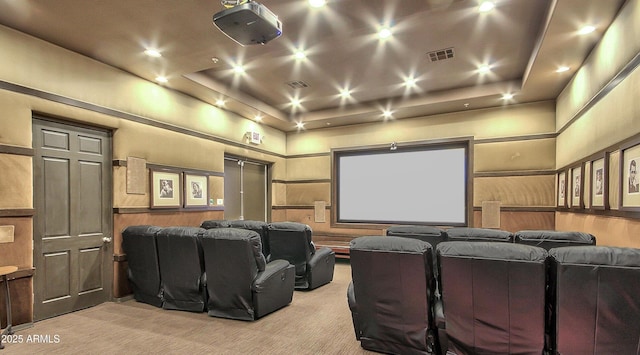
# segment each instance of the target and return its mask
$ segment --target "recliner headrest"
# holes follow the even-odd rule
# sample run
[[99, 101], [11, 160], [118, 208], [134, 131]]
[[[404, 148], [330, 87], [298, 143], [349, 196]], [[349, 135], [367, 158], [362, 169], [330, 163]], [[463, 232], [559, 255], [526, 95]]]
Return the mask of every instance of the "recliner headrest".
[[640, 249], [615, 247], [595, 246], [572, 246], [568, 247], [554, 248], [549, 251], [549, 255], [558, 262], [568, 264], [602, 265], [609, 266], [640, 267]]
[[250, 244], [256, 261], [257, 265], [259, 271], [264, 271], [266, 267], [266, 261], [265, 257], [262, 253], [262, 245], [260, 236], [257, 232], [247, 229], [233, 228], [228, 228], [208, 229], [203, 235], [203, 239], [208, 238], [242, 241]]
[[515, 233], [515, 238], [519, 240], [536, 240], [543, 241], [541, 240], [560, 241], [568, 241], [595, 245], [595, 237], [591, 234], [582, 232], [568, 231], [535, 230], [523, 230]]
[[466, 257], [483, 259], [506, 260], [516, 260], [527, 261], [544, 262], [548, 255], [547, 251], [542, 248], [534, 246], [518, 244], [498, 242], [478, 242], [458, 241], [442, 242], [437, 246], [437, 254], [443, 257]]
[[351, 240], [350, 245], [350, 250], [377, 251], [387, 251], [409, 253], [421, 254], [427, 251], [431, 251], [432, 247], [430, 243], [416, 239], [388, 236], [363, 236]]

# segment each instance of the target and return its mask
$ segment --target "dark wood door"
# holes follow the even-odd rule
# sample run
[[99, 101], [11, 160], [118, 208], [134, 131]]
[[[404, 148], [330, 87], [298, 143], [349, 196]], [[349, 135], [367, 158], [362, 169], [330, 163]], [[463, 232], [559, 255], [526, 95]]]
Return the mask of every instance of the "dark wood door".
[[36, 269], [34, 279], [34, 319], [39, 320], [100, 304], [110, 299], [113, 268], [111, 190], [111, 132], [78, 127], [34, 118], [33, 124], [34, 168], [34, 201], [36, 212], [34, 219], [34, 264]]

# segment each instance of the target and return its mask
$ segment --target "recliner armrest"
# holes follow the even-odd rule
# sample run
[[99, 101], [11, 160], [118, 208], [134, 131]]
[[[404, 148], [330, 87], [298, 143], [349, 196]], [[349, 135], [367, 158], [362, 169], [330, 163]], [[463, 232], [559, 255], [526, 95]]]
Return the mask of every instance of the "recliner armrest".
[[347, 298], [349, 307], [351, 311], [352, 312], [356, 312], [357, 314], [357, 301], [356, 303], [354, 288], [353, 281], [351, 281], [348, 286], [347, 293]]
[[328, 247], [320, 247], [322, 248], [316, 250], [316, 252], [311, 258], [308, 263], [309, 267], [312, 269], [327, 256], [331, 255], [333, 252], [334, 254], [333, 250]]
[[274, 260], [268, 263], [267, 263], [264, 271], [258, 273], [256, 278], [251, 289], [255, 292], [260, 292], [264, 290], [268, 289], [270, 282], [274, 279], [280, 280], [281, 276], [281, 273], [285, 271], [290, 265], [288, 261], [284, 260]]

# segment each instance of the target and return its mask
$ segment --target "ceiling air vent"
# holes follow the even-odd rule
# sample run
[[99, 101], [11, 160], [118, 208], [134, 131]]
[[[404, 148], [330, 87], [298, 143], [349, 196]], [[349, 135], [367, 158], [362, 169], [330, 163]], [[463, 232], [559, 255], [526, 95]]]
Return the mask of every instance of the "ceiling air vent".
[[294, 89], [301, 89], [309, 87], [309, 85], [303, 81], [301, 80], [297, 80], [293, 81], [287, 82], [285, 83], [290, 87]]
[[427, 54], [431, 62], [435, 62], [454, 58], [454, 48], [452, 47], [453, 48], [449, 48], [428, 52]]

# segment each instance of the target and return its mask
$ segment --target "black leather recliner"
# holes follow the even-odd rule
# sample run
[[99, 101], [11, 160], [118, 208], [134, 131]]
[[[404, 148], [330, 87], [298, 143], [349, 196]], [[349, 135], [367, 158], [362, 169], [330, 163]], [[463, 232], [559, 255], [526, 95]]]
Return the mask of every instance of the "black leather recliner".
[[568, 231], [535, 230], [534, 230], [523, 230], [515, 233], [515, 243], [538, 246], [548, 250], [559, 247], [576, 246], [582, 245], [583, 246], [596, 245], [596, 238], [592, 234], [580, 232]]
[[429, 243], [415, 239], [384, 236], [366, 236], [353, 239], [350, 243], [350, 260], [352, 272], [352, 281], [348, 287], [347, 298], [351, 312], [356, 336], [364, 349], [393, 354], [428, 354], [437, 353], [435, 342], [435, 329], [431, 308], [434, 298], [434, 290], [432, 270], [432, 249]]
[[274, 260], [268, 263], [262, 253], [261, 239], [257, 232], [245, 229], [230, 228], [208, 229], [203, 236], [202, 241], [207, 279], [208, 299], [207, 303], [208, 313], [211, 316], [243, 320], [254, 320], [283, 307], [291, 303], [294, 291], [295, 273], [295, 268], [284, 260]]
[[549, 253], [550, 257], [549, 298], [552, 308], [549, 330], [551, 341], [551, 354], [639, 354], [640, 348], [640, 249], [594, 246], [577, 246], [550, 249]]
[[206, 276], [204, 270], [204, 265], [202, 249], [200, 239], [206, 229], [194, 227], [169, 227], [159, 230], [156, 235], [158, 250], [158, 257], [164, 297], [163, 309], [203, 312], [205, 308], [206, 294]]
[[263, 221], [249, 220], [231, 220], [227, 222], [229, 227], [233, 228], [237, 228], [250, 230], [258, 233], [261, 239], [262, 247], [262, 252], [268, 261], [270, 256], [267, 223]]
[[322, 247], [317, 250], [312, 242], [312, 230], [308, 225], [294, 222], [279, 222], [268, 224], [268, 230], [271, 258], [272, 260], [281, 259], [286, 260], [290, 263], [295, 266], [296, 276], [295, 288], [311, 290], [331, 282], [333, 278], [335, 263], [335, 253], [329, 247]]
[[129, 226], [122, 231], [122, 245], [123, 249], [126, 254], [128, 267], [127, 273], [128, 279], [132, 288], [134, 299], [140, 302], [146, 303], [158, 307], [162, 307], [163, 301], [160, 272], [157, 250], [156, 237], [156, 233], [163, 228], [160, 227], [147, 225], [140, 225], [138, 226]]
[[500, 242], [513, 243], [513, 234], [510, 232], [502, 230], [468, 227], [455, 227], [447, 230], [447, 241], [462, 241], [477, 242], [475, 241], [484, 242]]
[[546, 269], [547, 251], [533, 246], [504, 243], [486, 242], [445, 242], [439, 244], [436, 252], [440, 269], [440, 281], [441, 299], [435, 309], [438, 334], [443, 353], [450, 352], [456, 354], [542, 354], [545, 349]]

